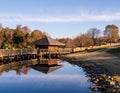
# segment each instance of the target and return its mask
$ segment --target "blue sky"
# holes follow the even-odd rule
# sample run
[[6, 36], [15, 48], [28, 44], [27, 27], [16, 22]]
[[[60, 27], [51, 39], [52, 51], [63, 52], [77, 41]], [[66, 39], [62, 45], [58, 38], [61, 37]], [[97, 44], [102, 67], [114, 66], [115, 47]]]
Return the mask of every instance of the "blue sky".
[[86, 33], [90, 28], [95, 27], [103, 31], [106, 25], [110, 24], [114, 24], [118, 26], [120, 29], [120, 0], [0, 0], [0, 23], [1, 23], [3, 27], [7, 27], [14, 28], [17, 26], [15, 25], [20, 25], [24, 26], [27, 25], [31, 30], [38, 29], [49, 34], [51, 37], [55, 38], [68, 37], [73, 38], [78, 35], [82, 33]]

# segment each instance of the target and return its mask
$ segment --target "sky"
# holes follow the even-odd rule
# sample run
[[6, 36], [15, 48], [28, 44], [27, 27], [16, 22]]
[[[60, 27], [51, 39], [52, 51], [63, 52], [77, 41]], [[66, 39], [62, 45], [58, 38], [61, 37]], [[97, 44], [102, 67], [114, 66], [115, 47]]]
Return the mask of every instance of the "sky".
[[0, 0], [0, 23], [3, 27], [16, 28], [17, 25], [28, 26], [31, 30], [32, 31], [36, 29], [38, 29], [44, 32], [49, 33], [47, 34], [54, 38], [62, 38], [66, 37], [73, 38], [76, 36], [87, 32], [89, 29], [94, 27], [101, 30], [103, 32], [106, 26], [110, 24], [114, 24], [120, 28], [120, 0]]

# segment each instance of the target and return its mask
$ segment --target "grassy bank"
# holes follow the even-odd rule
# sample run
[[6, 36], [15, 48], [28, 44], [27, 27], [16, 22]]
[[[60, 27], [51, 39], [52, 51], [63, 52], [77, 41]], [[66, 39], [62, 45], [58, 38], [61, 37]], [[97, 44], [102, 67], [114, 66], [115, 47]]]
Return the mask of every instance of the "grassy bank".
[[116, 47], [118, 48], [113, 48], [113, 49], [106, 51], [109, 53], [115, 56], [120, 57], [120, 47]]

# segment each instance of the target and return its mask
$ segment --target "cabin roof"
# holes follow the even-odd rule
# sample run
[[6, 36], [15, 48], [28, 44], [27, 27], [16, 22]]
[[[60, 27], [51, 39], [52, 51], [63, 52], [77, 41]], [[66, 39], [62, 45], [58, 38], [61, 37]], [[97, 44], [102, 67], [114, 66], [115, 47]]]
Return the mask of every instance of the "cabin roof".
[[62, 43], [54, 39], [53, 40], [50, 36], [46, 36], [32, 43], [35, 45], [53, 45], [64, 46], [66, 45]]

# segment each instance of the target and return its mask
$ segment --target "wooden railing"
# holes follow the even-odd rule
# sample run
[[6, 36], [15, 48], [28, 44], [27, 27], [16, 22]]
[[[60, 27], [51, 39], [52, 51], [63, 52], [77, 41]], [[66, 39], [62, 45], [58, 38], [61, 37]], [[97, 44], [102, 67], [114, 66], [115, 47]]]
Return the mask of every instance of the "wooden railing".
[[62, 54], [66, 53], [70, 53], [72, 51], [69, 49], [64, 49], [52, 50], [44, 49], [40, 49], [40, 53], [58, 53]]
[[[36, 49], [0, 49], [0, 57], [9, 56], [22, 55], [35, 54], [39, 53], [38, 52], [38, 50]], [[70, 50], [66, 49], [60, 49], [53, 51], [46, 49], [40, 49], [39, 52], [42, 53], [51, 53], [51, 54], [53, 53], [57, 53], [61, 54], [70, 53]]]

